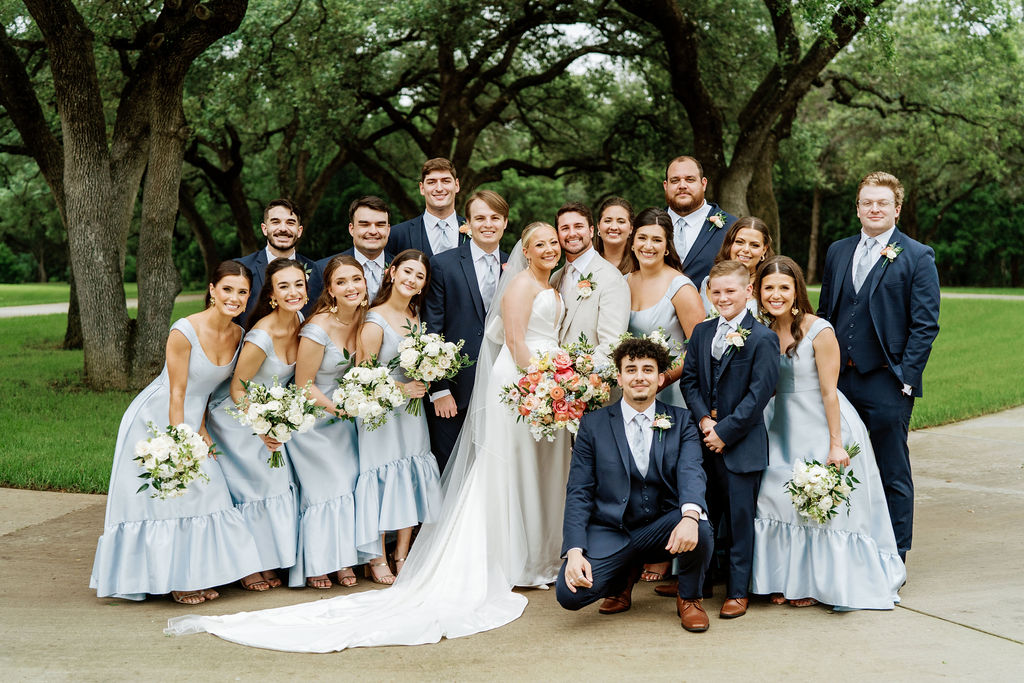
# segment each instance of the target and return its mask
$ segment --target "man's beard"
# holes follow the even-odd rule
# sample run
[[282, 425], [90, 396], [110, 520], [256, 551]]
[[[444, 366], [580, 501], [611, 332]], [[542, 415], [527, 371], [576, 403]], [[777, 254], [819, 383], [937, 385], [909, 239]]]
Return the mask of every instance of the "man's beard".
[[704, 197], [698, 197], [691, 194], [680, 196], [674, 196], [666, 203], [677, 213], [681, 213], [690, 212], [696, 209], [701, 203]]
[[[268, 239], [272, 247], [281, 251], [287, 251], [293, 249], [297, 242], [297, 236], [291, 234], [285, 235], [276, 235], [272, 234]], [[282, 240], [287, 240], [283, 245], [281, 242]]]

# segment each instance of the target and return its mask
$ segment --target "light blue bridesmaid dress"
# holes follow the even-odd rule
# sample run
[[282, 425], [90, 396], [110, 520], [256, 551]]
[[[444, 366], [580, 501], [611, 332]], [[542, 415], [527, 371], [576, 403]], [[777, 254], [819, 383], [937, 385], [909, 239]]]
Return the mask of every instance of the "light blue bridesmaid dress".
[[[295, 567], [289, 572], [289, 586], [303, 586], [307, 577], [319, 576], [364, 562], [370, 558], [360, 558], [356, 548], [355, 528], [356, 512], [354, 495], [359, 469], [356, 429], [354, 423], [328, 415], [317, 421], [313, 428], [304, 433], [296, 433], [287, 444], [287, 451], [299, 488], [300, 512], [298, 550]], [[300, 332], [300, 337], [305, 337], [324, 347], [323, 359], [313, 382], [329, 399], [338, 385], [336, 379], [351, 367], [344, 362], [343, 351], [336, 346], [324, 329], [313, 323], [305, 323]]]
[[[229, 394], [230, 379], [218, 389], [211, 401], [207, 421], [207, 428], [222, 454], [218, 459], [233, 501], [254, 536], [258, 548], [262, 570], [291, 567], [295, 563], [298, 531], [298, 496], [289, 462], [288, 443], [280, 449], [286, 465], [272, 469], [267, 462], [270, 452], [259, 437], [253, 434], [251, 427], [243, 425], [228, 413], [226, 409], [236, 407]], [[288, 385], [294, 374], [294, 363], [288, 365], [276, 355], [272, 339], [266, 331], [252, 328], [243, 340], [260, 348], [267, 356], [250, 382], [271, 387], [275, 376], [282, 386]]]
[[[386, 531], [396, 530], [435, 521], [441, 505], [440, 477], [437, 462], [430, 450], [429, 436], [425, 417], [422, 413], [418, 416], [410, 415], [403, 407], [392, 412], [385, 425], [373, 431], [367, 430], [359, 422], [359, 478], [356, 488], [357, 544], [361, 552], [378, 556], [382, 553], [380, 535]], [[372, 311], [367, 314], [366, 324], [376, 324], [384, 330], [378, 361], [384, 365], [398, 355], [398, 345], [404, 337], [394, 330], [382, 316]], [[399, 367], [390, 373], [397, 382], [410, 381]]]
[[829, 435], [812, 342], [821, 331], [832, 327], [826, 320], [817, 319], [800, 342], [792, 357], [782, 355], [776, 394], [764, 410], [769, 439], [769, 465], [762, 478], [755, 519], [755, 540], [751, 592], [759, 594], [781, 593], [788, 599], [812, 598], [838, 609], [892, 609], [899, 600], [897, 592], [906, 578], [905, 568], [899, 557], [880, 478], [868, 433], [852, 404], [839, 392], [841, 430], [844, 447], [856, 441], [862, 451], [851, 460], [850, 468], [860, 481], [851, 494], [849, 516], [845, 504], [828, 524], [821, 525], [799, 516], [785, 489], [795, 463], [801, 460], [825, 462], [828, 455]]
[[[686, 336], [679, 321], [672, 299], [681, 288], [688, 285], [694, 286], [691, 280], [683, 274], [673, 278], [661, 299], [653, 306], [643, 310], [630, 312], [628, 331], [635, 336], [648, 334], [661, 326], [669, 337], [679, 344], [680, 351], [672, 355], [677, 355], [685, 348]], [[658, 393], [658, 398], [665, 403], [686, 408], [678, 380]]]
[[[151, 490], [136, 492], [143, 481], [137, 476], [143, 471], [134, 459], [135, 443], [151, 436], [146, 425], [151, 420], [159, 430], [168, 426], [170, 390], [166, 363], [161, 374], [133, 399], [121, 421], [116, 442], [103, 533], [99, 540], [90, 582], [99, 597], [111, 596], [142, 601], [147, 595], [204, 589], [228, 583], [262, 569], [256, 541], [231, 499], [219, 462], [209, 457], [201, 467], [210, 482], [192, 481], [185, 496], [163, 500], [150, 498]], [[181, 332], [191, 344], [184, 407], [184, 422], [197, 431], [200, 426], [210, 395], [222, 381], [231, 377], [238, 354], [227, 365], [217, 366], [206, 357], [192, 324], [185, 318], [176, 321], [171, 329]]]

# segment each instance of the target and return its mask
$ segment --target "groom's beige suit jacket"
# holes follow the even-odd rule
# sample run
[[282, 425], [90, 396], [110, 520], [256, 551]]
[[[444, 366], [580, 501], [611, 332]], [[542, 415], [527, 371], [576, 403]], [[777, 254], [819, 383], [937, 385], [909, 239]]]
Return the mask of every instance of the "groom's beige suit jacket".
[[[589, 342], [597, 346], [598, 359], [607, 360], [609, 347], [627, 330], [630, 310], [630, 292], [625, 279], [618, 269], [595, 252], [584, 274], [593, 273], [594, 290], [588, 298], [582, 298], [574, 291], [563, 296], [566, 312], [561, 324], [559, 334], [559, 345], [575, 342], [581, 334], [585, 334]], [[562, 280], [566, 270], [564, 265], [553, 273], [550, 280], [551, 285], [562, 294]]]

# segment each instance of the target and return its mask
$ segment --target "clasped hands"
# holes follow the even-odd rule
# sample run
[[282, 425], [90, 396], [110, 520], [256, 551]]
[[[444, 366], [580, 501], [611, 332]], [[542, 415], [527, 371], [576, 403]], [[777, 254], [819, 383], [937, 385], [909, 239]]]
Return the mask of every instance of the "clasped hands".
[[705, 446], [714, 453], [724, 453], [725, 444], [715, 431], [714, 427], [717, 425], [717, 421], [707, 415], [700, 420], [699, 427], [704, 436], [703, 441]]

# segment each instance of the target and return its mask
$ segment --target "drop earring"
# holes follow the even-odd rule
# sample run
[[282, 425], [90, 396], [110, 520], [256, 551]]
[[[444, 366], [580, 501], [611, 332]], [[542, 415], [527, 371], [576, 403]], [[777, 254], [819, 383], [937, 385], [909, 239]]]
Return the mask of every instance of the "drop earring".
[[304, 307], [307, 303], [308, 305], [309, 300], [308, 296], [304, 296], [303, 303]]
[[364, 298], [361, 303], [360, 306], [363, 307], [367, 307], [368, 305], [368, 298]]
[[277, 308], [278, 304], [276, 300], [276, 299], [271, 298], [270, 301], [270, 306], [273, 311]]
[[335, 314], [337, 313], [338, 309], [337, 305], [336, 298], [332, 298], [332, 304], [328, 309], [330, 313]]
[[791, 313], [794, 317], [798, 315], [800, 311], [800, 309], [795, 306], [791, 308]]

